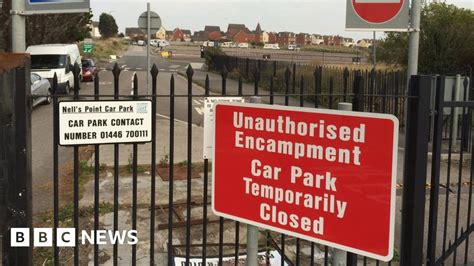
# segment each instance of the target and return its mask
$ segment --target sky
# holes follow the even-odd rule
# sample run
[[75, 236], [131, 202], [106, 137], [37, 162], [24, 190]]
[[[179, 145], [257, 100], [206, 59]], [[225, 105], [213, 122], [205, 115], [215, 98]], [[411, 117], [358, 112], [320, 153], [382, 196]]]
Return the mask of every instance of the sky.
[[[364, 38], [372, 38], [372, 32], [350, 31], [345, 31], [345, 0], [209, 0], [112, 0], [91, 0], [91, 6], [94, 16], [93, 20], [97, 22], [101, 13], [108, 13], [115, 17], [120, 32], [124, 32], [126, 27], [137, 27], [138, 16], [147, 9], [147, 2], [151, 2], [151, 10], [159, 14], [162, 20], [162, 25], [168, 30], [172, 30], [177, 27], [184, 29], [190, 29], [192, 32], [203, 29], [205, 25], [213, 25], [220, 26], [222, 31], [226, 31], [228, 23], [235, 23], [244, 24], [253, 31], [259, 21], [264, 31], [284, 31], [338, 35], [359, 39]], [[445, 0], [446, 3], [453, 4], [460, 7], [474, 9], [474, 0]], [[376, 36], [382, 36], [381, 32]]]

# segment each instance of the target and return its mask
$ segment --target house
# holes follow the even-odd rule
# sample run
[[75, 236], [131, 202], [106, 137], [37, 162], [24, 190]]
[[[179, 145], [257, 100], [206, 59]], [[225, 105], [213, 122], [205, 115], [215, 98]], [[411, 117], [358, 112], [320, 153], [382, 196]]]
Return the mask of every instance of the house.
[[190, 42], [191, 40], [192, 34], [190, 30], [182, 30], [183, 36], [184, 41], [186, 42]]
[[190, 42], [191, 40], [191, 31], [178, 28], [175, 28], [172, 33], [171, 36], [170, 40], [173, 41], [181, 41]]
[[134, 38], [145, 38], [146, 35], [144, 34], [140, 28], [126, 28], [125, 31], [125, 36], [129, 37], [133, 39]]
[[346, 47], [354, 47], [356, 44], [354, 40], [355, 39], [349, 38], [342, 38], [342, 45]]
[[240, 31], [236, 33], [236, 34], [232, 36], [232, 40], [237, 43], [246, 43], [250, 42], [249, 37], [249, 36], [244, 30], [240, 30]]
[[327, 35], [323, 36], [324, 40], [324, 44], [330, 46], [341, 46], [343, 43], [343, 37], [339, 36], [340, 35], [334, 36], [330, 36]]
[[297, 43], [296, 42], [296, 34], [291, 32], [279, 32], [278, 35], [278, 44], [281, 46], [286, 46]]
[[296, 44], [300, 45], [301, 46], [311, 45], [311, 40], [312, 42], [311, 36], [310, 34], [304, 33], [298, 33], [300, 34], [296, 35]]
[[166, 30], [162, 25], [159, 30], [159, 31], [156, 32], [155, 37], [156, 39], [165, 40], [166, 38]]
[[268, 43], [278, 43], [278, 34], [274, 32], [269, 32], [268, 35]]
[[206, 25], [204, 29], [204, 32], [207, 37], [207, 40], [216, 41], [221, 40], [223, 36], [219, 26], [210, 26]]
[[371, 48], [373, 43], [373, 40], [371, 39], [362, 39], [358, 41], [357, 42], [356, 46], [363, 48]]
[[226, 36], [228, 39], [232, 39], [235, 35], [241, 31], [246, 34], [250, 32], [248, 28], [243, 24], [229, 24], [228, 27], [226, 34]]
[[316, 34], [312, 34], [311, 37], [311, 44], [314, 45], [323, 45], [324, 43], [324, 39], [322, 35]]
[[166, 31], [165, 37], [166, 35], [166, 40], [167, 40], [171, 41], [173, 37], [173, 31]]
[[264, 31], [263, 31], [261, 35], [261, 43], [266, 44], [264, 43], [269, 43], [269, 33], [268, 33]]
[[208, 37], [208, 36], [205, 31], [195, 31], [191, 39], [192, 39], [192, 42], [201, 43], [202, 43], [209, 40]]
[[90, 34], [92, 38], [101, 38], [101, 34], [99, 30], [99, 22], [93, 21], [92, 22], [90, 25]]

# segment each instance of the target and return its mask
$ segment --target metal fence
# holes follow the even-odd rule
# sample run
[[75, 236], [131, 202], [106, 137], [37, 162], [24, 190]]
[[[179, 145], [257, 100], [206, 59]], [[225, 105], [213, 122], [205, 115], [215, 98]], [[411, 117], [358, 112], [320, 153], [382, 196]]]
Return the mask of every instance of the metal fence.
[[[246, 252], [244, 225], [224, 218], [211, 219], [209, 184], [211, 162], [206, 159], [199, 161], [193, 160], [193, 101], [207, 96], [260, 96], [269, 100], [269, 104], [275, 104], [277, 98], [284, 99], [283, 105], [307, 106], [304, 101], [311, 101], [314, 107], [334, 108], [338, 101], [352, 102], [355, 111], [364, 111], [393, 113], [403, 120], [405, 102], [407, 106], [405, 165], [403, 188], [403, 199], [401, 234], [400, 256], [387, 264], [420, 265], [427, 260], [430, 265], [441, 265], [451, 258], [454, 263], [472, 262], [474, 254], [469, 253], [469, 239], [474, 227], [471, 217], [472, 199], [472, 179], [474, 167], [470, 161], [465, 163], [463, 149], [459, 151], [460, 161], [453, 162], [454, 149], [448, 148], [448, 161], [444, 163], [448, 173], [446, 182], [439, 182], [444, 168], [440, 168], [441, 145], [440, 114], [436, 118], [432, 164], [429, 220], [424, 214], [424, 207], [427, 201], [426, 184], [428, 163], [430, 116], [430, 101], [431, 77], [413, 77], [408, 95], [404, 93], [404, 83], [400, 72], [369, 76], [366, 72], [333, 71], [340, 76], [341, 87], [334, 85], [336, 77], [324, 73], [330, 73], [330, 69], [317, 68], [310, 80], [300, 77], [300, 83], [290, 82], [293, 75], [291, 69], [285, 66], [282, 78], [282, 69], [270, 68], [277, 75], [270, 75], [268, 88], [262, 85], [262, 80], [267, 78], [259, 68], [253, 68], [253, 74], [239, 76], [238, 88], [229, 88], [226, 82], [228, 75], [240, 65], [240, 60], [233, 59], [236, 64], [214, 65], [215, 69], [221, 69], [222, 85], [220, 93], [210, 91], [208, 78], [205, 83], [204, 93], [196, 94], [196, 86], [193, 82], [194, 70], [190, 67], [186, 71], [187, 94], [175, 94], [175, 76], [171, 76], [169, 88], [157, 88], [158, 70], [154, 65], [152, 69], [152, 94], [139, 94], [139, 81], [136, 73], [133, 78], [133, 95], [119, 95], [121, 70], [117, 64], [114, 68], [114, 94], [101, 93], [98, 74], [95, 78], [93, 94], [87, 95], [74, 91], [74, 100], [83, 99], [93, 100], [106, 99], [148, 99], [152, 101], [153, 125], [152, 152], [147, 156], [150, 166], [148, 215], [148, 235], [146, 261], [151, 265], [174, 265], [173, 257], [180, 256], [184, 258], [185, 264], [189, 265], [192, 258], [200, 258], [203, 266], [210, 257], [217, 258], [219, 265], [224, 265], [224, 257], [234, 257], [238, 262], [238, 256]], [[329, 247], [273, 232], [260, 231], [260, 251], [268, 253], [276, 249], [283, 257], [281, 265], [327, 265], [331, 263]], [[113, 197], [112, 224], [113, 230], [138, 229], [138, 198], [145, 196], [138, 188], [138, 153], [141, 146], [132, 143], [132, 153], [129, 161], [132, 187], [130, 228], [121, 228], [120, 211], [127, 207], [121, 206], [119, 190], [120, 180], [120, 145], [114, 143], [112, 172], [113, 180]], [[185, 201], [176, 201], [176, 163], [175, 156], [176, 132], [175, 114], [177, 100], [186, 102], [187, 109], [186, 140], [185, 185], [181, 193], [185, 193]], [[58, 116], [58, 102], [69, 96], [53, 94], [54, 105], [54, 140], [53, 211], [51, 219], [53, 229], [60, 227], [58, 140], [59, 125]], [[80, 168], [79, 145], [73, 148], [73, 196], [72, 225], [76, 230], [76, 236], [82, 227], [80, 217]], [[94, 231], [100, 228], [101, 191], [100, 184], [100, 145], [95, 145], [92, 170], [94, 177], [93, 216], [92, 221]], [[167, 166], [167, 191], [157, 186], [158, 166], [156, 148], [165, 138], [169, 143]], [[156, 139], [156, 132], [162, 125], [156, 122], [157, 100], [164, 100], [169, 103], [169, 135]], [[136, 245], [125, 251], [115, 244], [111, 256], [114, 265], [120, 265], [120, 258], [131, 256], [131, 265], [136, 265], [138, 257]], [[474, 102], [445, 102], [437, 96], [437, 115], [444, 108], [462, 108], [470, 111]], [[197, 185], [193, 180], [193, 163], [202, 163], [201, 192], [196, 201], [192, 192]], [[79, 265], [90, 260], [80, 251], [88, 247], [81, 246], [77, 237], [75, 247], [71, 249], [72, 264]], [[57, 265], [70, 263], [58, 247], [55, 236], [52, 251], [52, 264]], [[349, 254], [348, 265], [377, 265], [385, 263]], [[436, 223], [442, 190], [446, 191], [444, 223]], [[244, 94], [242, 88], [243, 78], [254, 83], [255, 93]], [[168, 212], [166, 220], [161, 226], [156, 223], [157, 210]], [[456, 186], [450, 186], [450, 173], [454, 171], [455, 165], [459, 175]], [[92, 245], [94, 266], [99, 264], [99, 245]], [[168, 196], [167, 205], [157, 205], [157, 192]], [[436, 234], [442, 224], [443, 244], [441, 248]], [[79, 83], [79, 66], [74, 67], [75, 82]], [[455, 198], [455, 212], [448, 206], [452, 200], [451, 196]], [[370, 89], [370, 78], [381, 88]], [[211, 239], [210, 227], [216, 230], [217, 237]], [[282, 87], [276, 88], [276, 79], [284, 80]], [[425, 221], [429, 223], [429, 233], [425, 234], [424, 225]], [[57, 78], [53, 83], [53, 90], [57, 91]], [[321, 85], [324, 79], [329, 80], [328, 86]], [[251, 60], [244, 60], [242, 65], [250, 65]], [[447, 232], [454, 228], [453, 238]], [[269, 263], [269, 254], [263, 257]], [[158, 258], [155, 254], [167, 254]]]
[[357, 76], [361, 76], [364, 80], [360, 93], [364, 95], [364, 107], [362, 111], [393, 114], [399, 118], [402, 127], [404, 123], [405, 115], [404, 111], [406, 90], [406, 74], [401, 71], [389, 71], [361, 70], [337, 67], [320, 66], [308, 64], [299, 64], [281, 61], [273, 61], [235, 57], [224, 55], [212, 55], [210, 69], [225, 74], [231, 78], [241, 78], [245, 81], [254, 83], [260, 87], [272, 91], [289, 94], [296, 94], [303, 90], [305, 95], [303, 96], [305, 101], [313, 102], [316, 107], [332, 109], [340, 102], [350, 101], [354, 91], [354, 81]]

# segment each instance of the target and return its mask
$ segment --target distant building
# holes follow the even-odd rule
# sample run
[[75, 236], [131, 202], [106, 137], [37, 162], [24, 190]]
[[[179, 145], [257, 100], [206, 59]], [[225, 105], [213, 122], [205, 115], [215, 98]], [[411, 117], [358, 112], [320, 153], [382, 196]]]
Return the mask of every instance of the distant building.
[[300, 45], [301, 46], [311, 45], [312, 41], [311, 35], [306, 33], [298, 33], [296, 37], [296, 44]]
[[140, 28], [126, 28], [125, 31], [125, 36], [127, 36], [131, 38], [145, 38], [146, 35], [144, 34]]
[[269, 33], [268, 33], [264, 31], [263, 31], [261, 35], [261, 43], [269, 43]]
[[286, 46], [294, 44], [296, 44], [296, 37], [295, 33], [291, 32], [279, 32], [278, 35], [278, 39], [277, 41], [280, 46]]
[[329, 36], [325, 35], [324, 37], [323, 35], [324, 40], [324, 44], [330, 46], [342, 46], [343, 44], [343, 37], [339, 36], [340, 35], [334, 36]]
[[373, 40], [371, 39], [362, 39], [356, 42], [358, 43], [356, 44], [358, 47], [367, 48], [371, 48], [373, 43]]
[[90, 34], [92, 38], [100, 38], [102, 37], [99, 30], [99, 22], [95, 21], [91, 21], [93, 22], [90, 25]]
[[324, 39], [322, 35], [316, 34], [312, 34], [311, 37], [311, 44], [314, 45], [320, 45], [324, 44]]
[[343, 38], [342, 41], [342, 45], [346, 47], [352, 47], [356, 46], [356, 44], [354, 40], [355, 39], [349, 38]]
[[226, 36], [228, 39], [232, 39], [236, 34], [242, 31], [242, 32], [246, 34], [250, 32], [247, 27], [243, 24], [229, 24], [228, 27], [226, 34]]
[[165, 40], [166, 38], [166, 30], [162, 25], [159, 30], [159, 31], [156, 32], [155, 37], [156, 39]]
[[269, 34], [268, 32], [268, 43], [278, 43], [278, 34], [274, 32], [270, 32]]
[[195, 31], [192, 37], [192, 41], [198, 43], [202, 43], [209, 40], [208, 37], [208, 36], [205, 31]]

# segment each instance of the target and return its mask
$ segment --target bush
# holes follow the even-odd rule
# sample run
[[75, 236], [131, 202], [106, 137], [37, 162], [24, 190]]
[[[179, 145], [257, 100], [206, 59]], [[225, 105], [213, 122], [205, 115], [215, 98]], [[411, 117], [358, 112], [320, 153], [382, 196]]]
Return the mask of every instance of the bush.
[[215, 56], [225, 55], [225, 54], [220, 47], [207, 47], [204, 52], [204, 56], [206, 64], [208, 67], [208, 69], [213, 69], [214, 67], [214, 60]]

